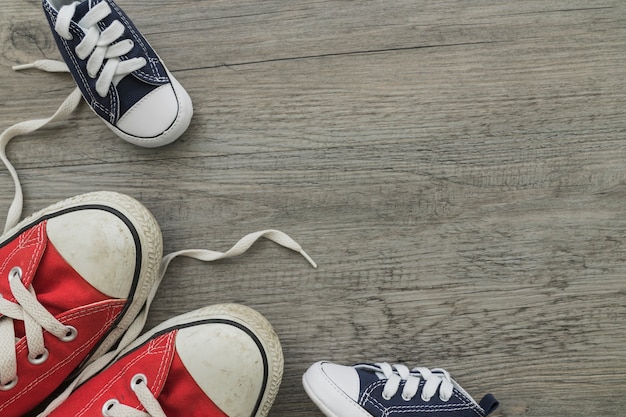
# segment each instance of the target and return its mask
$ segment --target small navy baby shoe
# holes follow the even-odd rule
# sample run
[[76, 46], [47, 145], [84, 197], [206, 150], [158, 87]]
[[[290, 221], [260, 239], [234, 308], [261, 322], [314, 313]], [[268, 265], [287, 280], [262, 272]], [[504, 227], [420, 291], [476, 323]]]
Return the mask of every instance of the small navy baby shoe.
[[312, 365], [303, 376], [303, 385], [308, 395], [326, 416], [333, 417], [485, 417], [497, 408], [498, 403], [493, 395], [487, 393], [478, 404], [444, 369], [430, 369], [419, 367], [411, 370], [403, 365], [391, 365], [387, 363], [365, 364], [347, 366], [321, 361]]
[[193, 112], [191, 99], [185, 90], [166, 68], [157, 54], [123, 11], [111, 0], [43, 0], [43, 8], [62, 56], [83, 96], [92, 109], [121, 138], [133, 144], [145, 147], [157, 147], [173, 142], [187, 129]]

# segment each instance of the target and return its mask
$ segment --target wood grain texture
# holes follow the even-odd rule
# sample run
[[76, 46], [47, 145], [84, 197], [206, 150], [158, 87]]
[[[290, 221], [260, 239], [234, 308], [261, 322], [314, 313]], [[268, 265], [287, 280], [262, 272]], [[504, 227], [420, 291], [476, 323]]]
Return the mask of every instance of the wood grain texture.
[[[284, 345], [285, 377], [271, 416], [321, 415], [302, 390], [300, 377], [310, 364], [323, 358], [343, 363], [378, 360], [446, 368], [475, 397], [492, 391], [503, 404], [495, 416], [623, 416], [626, 405], [626, 5], [622, 0], [577, 1], [413, 0], [384, 1], [118, 0], [192, 96], [196, 114], [186, 135], [163, 149], [139, 149], [116, 138], [83, 104], [68, 120], [15, 140], [7, 150], [25, 186], [25, 215], [71, 195], [102, 189], [124, 192], [144, 202], [162, 226], [166, 252], [191, 247], [225, 250], [245, 233], [272, 227], [281, 229], [299, 241], [321, 266], [316, 271], [292, 252], [263, 241], [241, 258], [209, 264], [185, 259], [174, 261], [155, 301], [149, 326], [191, 309], [218, 302], [239, 302], [257, 309], [273, 323]], [[5, 0], [0, 17], [0, 129], [22, 119], [49, 116], [74, 86], [68, 76], [11, 70], [11, 65], [59, 56], [37, 0]], [[0, 170], [1, 210], [6, 211], [14, 190], [7, 173]]]

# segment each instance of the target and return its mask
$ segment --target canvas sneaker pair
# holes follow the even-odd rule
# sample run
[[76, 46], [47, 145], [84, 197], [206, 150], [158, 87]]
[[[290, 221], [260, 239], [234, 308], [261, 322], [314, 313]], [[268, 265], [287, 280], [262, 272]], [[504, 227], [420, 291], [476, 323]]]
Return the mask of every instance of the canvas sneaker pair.
[[324, 361], [319, 361], [308, 368], [302, 379], [305, 390], [312, 400], [327, 417], [486, 417], [498, 407], [498, 402], [492, 394], [486, 394], [478, 403], [443, 369], [431, 369], [420, 367], [411, 369], [401, 364], [391, 365], [387, 363], [361, 364], [346, 366]]
[[184, 250], [162, 257], [162, 237], [157, 222], [145, 207], [131, 197], [113, 192], [96, 192], [78, 196], [53, 205], [8, 228], [0, 240], [0, 416], [19, 417], [32, 414], [34, 408], [53, 402], [41, 415], [64, 416], [147, 416], [158, 417], [182, 415], [199, 416], [265, 416], [276, 394], [282, 373], [282, 354], [279, 341], [267, 320], [251, 309], [236, 305], [222, 305], [205, 308], [174, 318], [137, 339], [145, 323], [151, 302], [170, 262], [180, 255], [208, 261], [240, 255], [262, 236], [307, 256], [297, 243], [281, 231], [269, 230], [248, 234], [226, 252], [203, 250]]

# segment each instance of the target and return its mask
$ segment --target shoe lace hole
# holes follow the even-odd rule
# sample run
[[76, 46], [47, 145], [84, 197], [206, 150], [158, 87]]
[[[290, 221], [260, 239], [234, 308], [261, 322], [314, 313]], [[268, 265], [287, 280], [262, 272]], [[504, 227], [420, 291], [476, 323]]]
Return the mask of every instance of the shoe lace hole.
[[21, 279], [23, 274], [23, 273], [22, 269], [18, 266], [15, 266], [10, 270], [8, 274], [9, 280], [12, 279]]
[[78, 332], [76, 328], [72, 326], [67, 326], [66, 329], [66, 333], [60, 340], [64, 342], [70, 342], [76, 339]]
[[40, 365], [44, 363], [48, 359], [49, 355], [49, 351], [46, 349], [44, 349], [43, 353], [39, 354], [35, 356], [28, 355], [28, 362], [34, 365]]
[[137, 386], [142, 383], [147, 384], [147, 377], [143, 374], [137, 374], [132, 378], [130, 386], [133, 391], [135, 391]]
[[0, 391], [8, 391], [16, 387], [16, 386], [18, 382], [18, 377], [16, 376], [13, 380], [6, 384], [0, 384]]
[[115, 406], [119, 404], [119, 401], [116, 399], [110, 399], [103, 405], [102, 410], [102, 415], [105, 417], [110, 417], [109, 411]]

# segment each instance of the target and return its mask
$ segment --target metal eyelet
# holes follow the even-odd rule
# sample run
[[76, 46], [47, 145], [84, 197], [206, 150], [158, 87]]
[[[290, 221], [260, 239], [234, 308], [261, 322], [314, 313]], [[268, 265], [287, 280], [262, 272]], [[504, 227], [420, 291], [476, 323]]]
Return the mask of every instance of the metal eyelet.
[[143, 374], [139, 373], [134, 376], [131, 380], [130, 386], [133, 391], [135, 391], [137, 386], [142, 383], [148, 384], [147, 383], [147, 377]]
[[17, 266], [15, 266], [9, 271], [8, 276], [9, 280], [14, 279], [21, 279], [23, 274], [21, 267]]
[[0, 391], [8, 391], [16, 387], [16, 386], [18, 382], [18, 377], [16, 376], [13, 380], [6, 384], [4, 384], [0, 385]]
[[388, 396], [384, 393], [383, 392], [382, 397], [383, 399], [388, 401], [391, 400], [392, 397]]
[[28, 361], [33, 365], [40, 365], [47, 361], [47, 360], [49, 356], [49, 351], [46, 349], [44, 349], [43, 353], [40, 354], [33, 357], [29, 353], [28, 357]]
[[76, 339], [78, 335], [78, 332], [76, 328], [72, 326], [68, 325], [69, 326], [66, 326], [67, 331], [66, 333], [60, 340], [64, 342], [70, 342]]
[[114, 406], [119, 404], [119, 401], [116, 399], [110, 399], [103, 405], [102, 410], [102, 416], [106, 417], [110, 417], [109, 411], [114, 407]]

